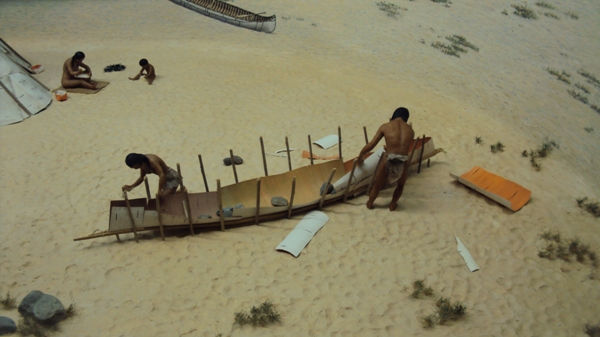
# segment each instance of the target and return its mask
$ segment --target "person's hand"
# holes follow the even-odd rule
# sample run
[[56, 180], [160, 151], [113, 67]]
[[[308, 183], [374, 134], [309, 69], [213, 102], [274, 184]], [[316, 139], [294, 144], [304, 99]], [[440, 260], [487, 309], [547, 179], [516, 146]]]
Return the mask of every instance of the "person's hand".
[[76, 72], [76, 76], [81, 75], [79, 74], [83, 73], [83, 70], [82, 69], [78, 69]]
[[128, 185], [124, 185], [123, 187], [122, 185], [122, 190], [125, 191], [129, 192], [133, 189], [132, 187]]

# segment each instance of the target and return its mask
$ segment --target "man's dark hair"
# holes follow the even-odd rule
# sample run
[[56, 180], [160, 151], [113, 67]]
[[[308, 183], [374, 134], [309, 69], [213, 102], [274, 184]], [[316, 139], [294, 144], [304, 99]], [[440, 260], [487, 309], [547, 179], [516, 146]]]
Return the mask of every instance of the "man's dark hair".
[[150, 165], [149, 160], [145, 155], [136, 153], [132, 153], [128, 154], [125, 160], [126, 165], [133, 169], [133, 165], [145, 163], [149, 165]]
[[147, 59], [143, 58], [145, 59], [141, 59], [139, 62], [139, 65], [142, 66], [144, 66], [148, 64], [148, 63]]
[[393, 120], [397, 118], [401, 118], [406, 123], [409, 117], [409, 110], [403, 107], [399, 107], [401, 108], [396, 109], [393, 114], [391, 120]]
[[76, 60], [83, 60], [85, 58], [85, 54], [83, 52], [79, 51], [77, 51], [71, 59], [71, 65], [74, 65]]

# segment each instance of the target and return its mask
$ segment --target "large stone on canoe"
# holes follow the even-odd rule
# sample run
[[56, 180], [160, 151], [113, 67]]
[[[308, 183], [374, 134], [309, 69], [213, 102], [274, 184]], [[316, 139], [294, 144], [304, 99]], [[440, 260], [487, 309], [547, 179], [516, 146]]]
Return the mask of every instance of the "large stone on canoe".
[[[232, 217], [233, 215], [233, 208], [231, 207], [229, 208], [224, 208], [223, 211], [223, 216], [226, 217]], [[217, 216], [220, 216], [220, 211], [218, 211], [216, 212]]]
[[[241, 157], [237, 156], [233, 156], [234, 163], [237, 165], [241, 165], [243, 163], [243, 159]], [[231, 158], [229, 157], [227, 157], [223, 159], [223, 161], [226, 166], [230, 166], [231, 164]]]
[[273, 206], [287, 206], [288, 204], [288, 200], [282, 197], [276, 196], [271, 199], [271, 202]]
[[0, 336], [4, 335], [11, 334], [17, 331], [17, 327], [15, 323], [11, 318], [3, 316], [0, 316]]
[[37, 291], [32, 291], [24, 298], [19, 306], [19, 312], [24, 316], [29, 316], [33, 317], [40, 322], [44, 324], [51, 324], [56, 323], [64, 319], [66, 314], [63, 304], [54, 296]]
[[[330, 184], [328, 189], [327, 194], [335, 194], [336, 192], [332, 184]], [[320, 194], [322, 197], [325, 188], [327, 184], [327, 182], [324, 182], [320, 189]]]

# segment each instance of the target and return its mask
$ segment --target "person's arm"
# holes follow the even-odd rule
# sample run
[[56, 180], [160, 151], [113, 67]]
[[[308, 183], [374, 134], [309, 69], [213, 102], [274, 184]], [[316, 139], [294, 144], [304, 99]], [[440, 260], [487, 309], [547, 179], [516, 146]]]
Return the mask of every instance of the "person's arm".
[[382, 130], [381, 132], [381, 127], [380, 127], [376, 134], [370, 142], [364, 146], [359, 155], [357, 159], [358, 159], [358, 163], [359, 165], [363, 163], [364, 159], [363, 158], [364, 155], [374, 149], [375, 147], [384, 136]]
[[92, 73], [90, 67], [83, 63], [81, 63], [81, 67], [82, 67], [86, 70], [83, 72], [87, 72], [89, 74], [90, 78], [92, 77]]
[[146, 173], [142, 170], [141, 169], [140, 176], [132, 185], [124, 185], [121, 190], [130, 191], [141, 184], [144, 180]]
[[68, 73], [73, 77], [75, 77], [80, 74], [82, 73], [82, 69], [81, 71], [78, 67], [74, 69], [73, 68], [71, 62], [67, 62], [66, 66], [67, 68]]
[[154, 66], [150, 65], [145, 76], [145, 78], [150, 78], [155, 76]]

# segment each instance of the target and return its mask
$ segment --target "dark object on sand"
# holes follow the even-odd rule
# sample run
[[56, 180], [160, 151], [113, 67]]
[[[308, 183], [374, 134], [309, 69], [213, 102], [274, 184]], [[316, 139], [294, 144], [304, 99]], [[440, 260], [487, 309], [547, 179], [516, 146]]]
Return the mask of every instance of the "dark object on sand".
[[[237, 156], [233, 156], [233, 159], [236, 165], [240, 165], [243, 163], [243, 159], [241, 157]], [[223, 161], [226, 166], [230, 166], [231, 164], [231, 158], [229, 157], [227, 157], [223, 159]]]
[[124, 65], [120, 64], [113, 64], [108, 66], [107, 65], [104, 69], [104, 73], [105, 72], [122, 71], [126, 69], [126, 68]]

